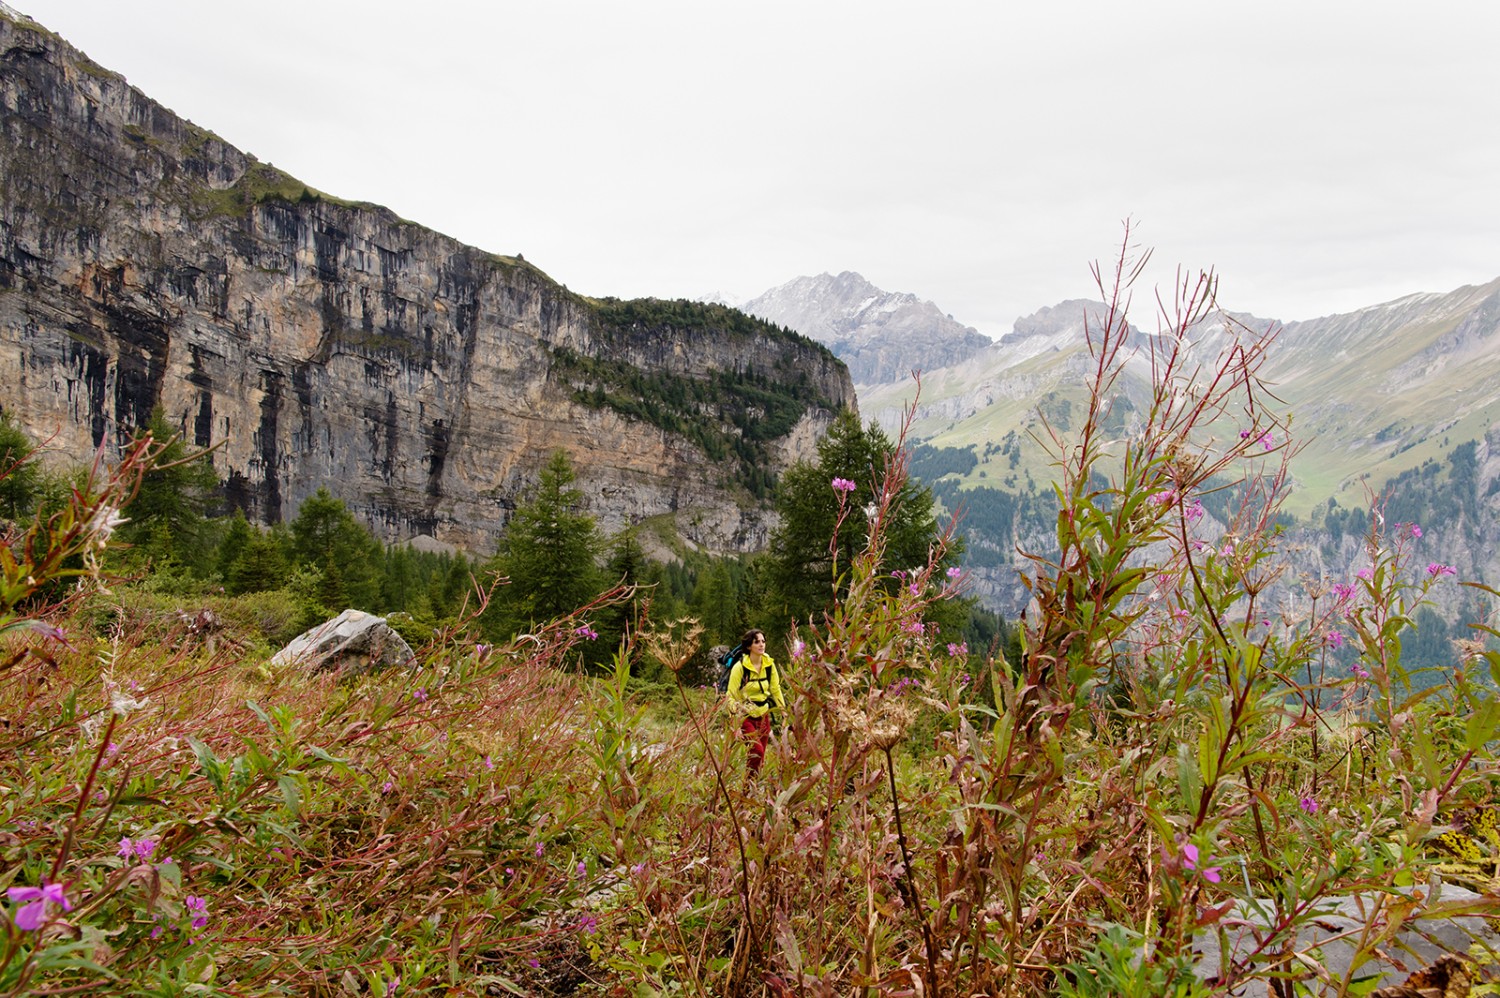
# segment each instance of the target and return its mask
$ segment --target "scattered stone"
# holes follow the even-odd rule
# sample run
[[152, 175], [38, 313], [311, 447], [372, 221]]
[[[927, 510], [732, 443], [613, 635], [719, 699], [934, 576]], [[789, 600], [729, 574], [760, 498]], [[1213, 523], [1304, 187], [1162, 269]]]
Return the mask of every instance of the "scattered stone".
[[[1500, 901], [1465, 889], [1436, 883], [1426, 888], [1405, 891], [1407, 897], [1385, 898], [1373, 893], [1326, 899], [1298, 934], [1289, 971], [1320, 979], [1319, 967], [1335, 982], [1348, 977], [1362, 937], [1371, 940], [1372, 952], [1352, 973], [1353, 980], [1375, 977], [1377, 983], [1396, 985], [1404, 976], [1434, 966], [1449, 954], [1488, 954], [1473, 971], [1478, 979], [1500, 968]], [[1221, 949], [1219, 932], [1210, 927], [1193, 937], [1199, 978], [1218, 982], [1229, 961], [1250, 962], [1266, 935], [1266, 925], [1275, 905], [1267, 899], [1254, 904], [1239, 901], [1220, 922], [1228, 952]], [[1232, 993], [1239, 998], [1271, 998], [1272, 993], [1263, 979], [1236, 988]], [[1392, 935], [1389, 925], [1406, 912], [1411, 917]]]

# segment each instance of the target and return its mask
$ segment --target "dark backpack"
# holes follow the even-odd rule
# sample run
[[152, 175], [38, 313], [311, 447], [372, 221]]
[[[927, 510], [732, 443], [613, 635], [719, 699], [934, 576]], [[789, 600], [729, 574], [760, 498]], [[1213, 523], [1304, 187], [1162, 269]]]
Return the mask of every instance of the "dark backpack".
[[744, 644], [737, 644], [718, 659], [720, 670], [717, 680], [717, 690], [720, 695], [726, 694], [733, 667], [744, 653]]

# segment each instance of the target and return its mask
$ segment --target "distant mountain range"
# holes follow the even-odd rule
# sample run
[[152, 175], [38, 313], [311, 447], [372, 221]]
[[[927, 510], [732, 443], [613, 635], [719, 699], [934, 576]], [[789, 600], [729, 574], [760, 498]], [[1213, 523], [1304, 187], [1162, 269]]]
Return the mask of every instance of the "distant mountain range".
[[913, 294], [889, 292], [876, 287], [858, 273], [846, 271], [835, 276], [828, 274], [796, 278], [745, 302], [735, 302], [718, 293], [699, 300], [732, 305], [753, 316], [790, 328], [830, 348], [848, 367], [856, 385], [874, 385], [902, 380], [915, 371], [959, 364], [990, 346], [990, 339], [939, 310], [938, 306]]
[[[1481, 440], [1500, 417], [1500, 281], [1440, 293], [1416, 294], [1349, 313], [1285, 324], [1243, 313], [1222, 313], [1204, 322], [1194, 333], [1197, 361], [1209, 364], [1238, 323], [1252, 330], [1280, 329], [1262, 373], [1293, 418], [1292, 436], [1301, 449], [1293, 462], [1294, 488], [1290, 508], [1303, 515], [1332, 497], [1344, 505], [1364, 501], [1365, 487], [1374, 487], [1465, 440]], [[934, 447], [984, 448], [1015, 430], [1021, 433], [1019, 462], [981, 459], [968, 480], [1006, 480], [1025, 468], [1034, 472], [1048, 460], [1024, 433], [1043, 411], [1066, 424], [1068, 409], [1081, 400], [1085, 359], [1084, 316], [1102, 310], [1102, 303], [1074, 299], [1019, 319], [1011, 334], [958, 364], [924, 372], [914, 435]], [[910, 378], [860, 388], [859, 399], [864, 413], [891, 426], [917, 393]], [[1136, 371], [1136, 391], [1142, 391], [1147, 370]]]

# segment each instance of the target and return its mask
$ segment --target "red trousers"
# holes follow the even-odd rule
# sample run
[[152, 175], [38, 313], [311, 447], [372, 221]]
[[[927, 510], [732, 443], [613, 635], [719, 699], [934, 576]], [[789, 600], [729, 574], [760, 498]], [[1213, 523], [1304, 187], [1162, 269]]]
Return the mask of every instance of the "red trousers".
[[762, 764], [764, 755], [770, 738], [771, 722], [769, 713], [760, 717], [745, 717], [741, 727], [741, 735], [749, 741], [747, 760], [747, 772], [751, 775], [757, 773]]

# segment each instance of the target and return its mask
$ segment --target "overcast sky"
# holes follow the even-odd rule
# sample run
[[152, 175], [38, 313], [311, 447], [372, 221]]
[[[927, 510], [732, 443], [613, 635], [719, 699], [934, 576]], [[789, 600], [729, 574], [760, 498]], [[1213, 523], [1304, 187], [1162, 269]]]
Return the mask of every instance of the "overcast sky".
[[1156, 248], [1153, 280], [1169, 282], [1176, 265], [1218, 270], [1222, 305], [1282, 320], [1301, 319], [1500, 277], [1500, 3], [1312, 0], [1242, 2], [767, 0], [489, 0], [482, 2], [111, 0], [6, 0], [176, 112], [330, 195], [381, 203], [406, 217], [492, 252], [523, 255], [561, 283], [590, 296], [698, 297], [717, 291], [746, 299], [798, 276], [854, 269], [885, 290], [912, 292], [995, 337], [1020, 315], [1092, 291], [1088, 263], [1112, 255], [1128, 215], [1140, 244]]

